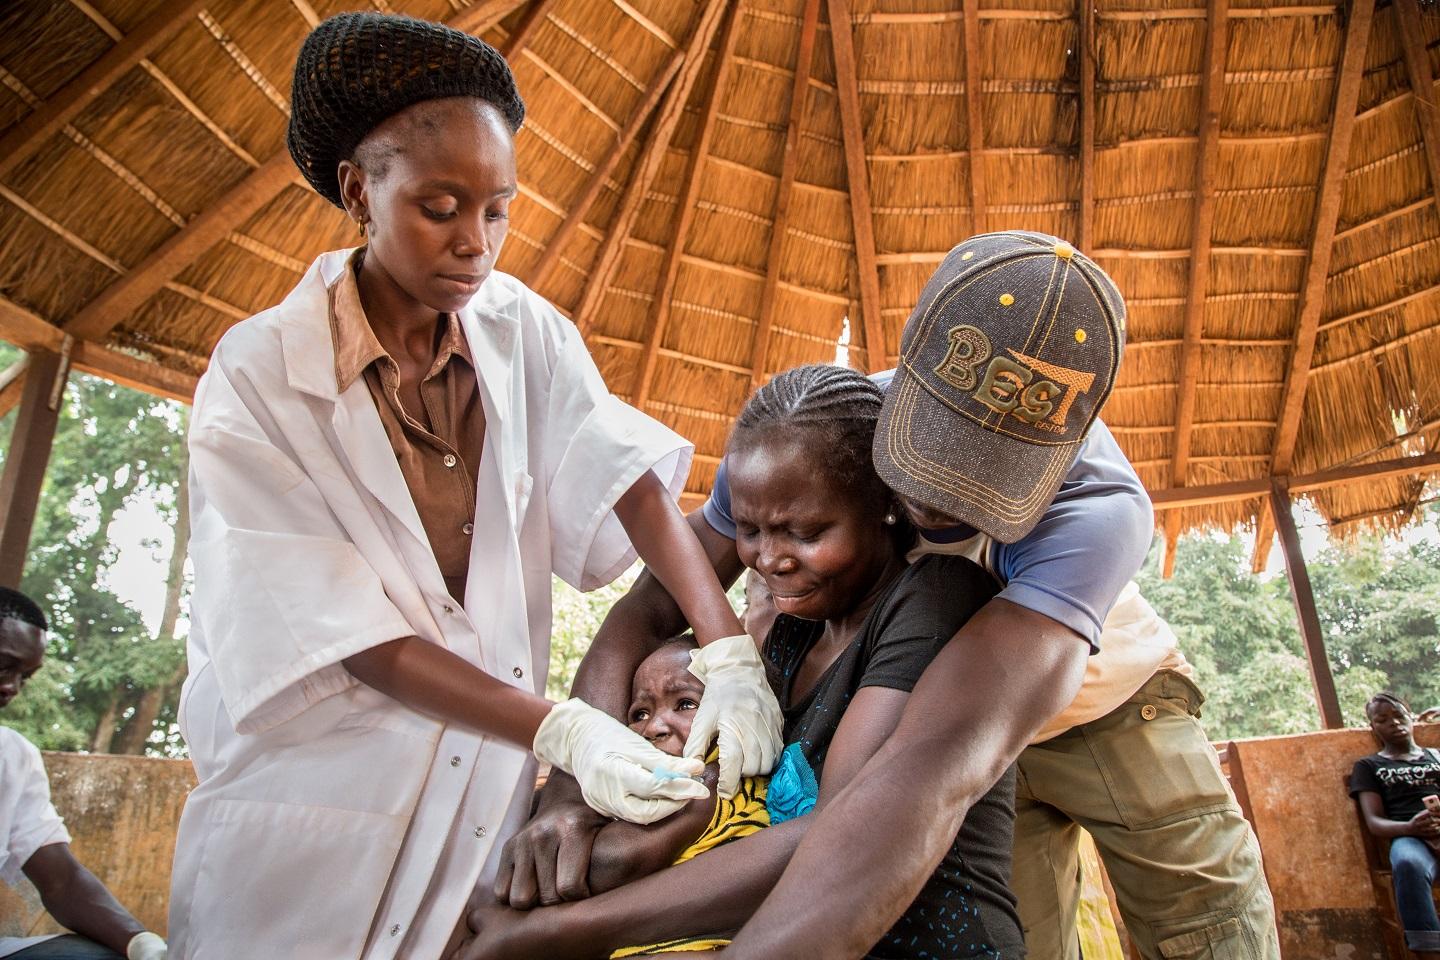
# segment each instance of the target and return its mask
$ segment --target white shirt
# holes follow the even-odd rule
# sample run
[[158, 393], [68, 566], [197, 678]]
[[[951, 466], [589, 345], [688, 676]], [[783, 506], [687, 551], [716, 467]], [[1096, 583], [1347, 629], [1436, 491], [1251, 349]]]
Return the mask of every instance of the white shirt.
[[[6, 727], [0, 727], [0, 842], [0, 879], [12, 887], [21, 880], [23, 866], [37, 850], [44, 846], [57, 843], [69, 843], [71, 838], [51, 802], [49, 783], [38, 749], [19, 733]], [[32, 938], [0, 938], [0, 957], [4, 957], [50, 937]]]
[[678, 495], [692, 452], [684, 439], [610, 395], [573, 325], [516, 279], [495, 272], [459, 316], [479, 377], [487, 421], [464, 605], [450, 597], [364, 381], [338, 395], [325, 287], [345, 266], [348, 250], [321, 256], [282, 304], [236, 326], [224, 336], [197, 391], [190, 436], [195, 593], [180, 722], [201, 782], [188, 799], [179, 830], [171, 896], [170, 949], [173, 958], [439, 957], [476, 883], [492, 874], [500, 848], [527, 813], [535, 766], [528, 752], [411, 711], [347, 674], [341, 659], [398, 637], [414, 635], [443, 646], [506, 683], [542, 691], [549, 661], [551, 571], [582, 590], [607, 583], [632, 563], [634, 551], [612, 511], [615, 501], [648, 469]]

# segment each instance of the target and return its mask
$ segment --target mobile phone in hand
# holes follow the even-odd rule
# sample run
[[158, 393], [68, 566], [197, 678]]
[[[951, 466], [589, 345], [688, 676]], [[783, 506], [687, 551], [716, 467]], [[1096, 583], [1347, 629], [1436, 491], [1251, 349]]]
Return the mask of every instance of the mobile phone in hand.
[[1440, 796], [1434, 795], [1429, 795], [1422, 798], [1422, 802], [1427, 810], [1434, 816], [1440, 817]]

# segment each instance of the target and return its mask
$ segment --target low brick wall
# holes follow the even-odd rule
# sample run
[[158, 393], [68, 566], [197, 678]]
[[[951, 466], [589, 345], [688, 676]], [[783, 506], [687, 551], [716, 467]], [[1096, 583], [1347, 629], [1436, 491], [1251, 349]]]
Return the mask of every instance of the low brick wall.
[[[78, 858], [149, 928], [164, 934], [174, 840], [185, 797], [196, 782], [190, 762], [128, 756], [45, 753], [44, 760], [51, 780], [52, 798], [73, 837], [72, 848]], [[55, 932], [59, 929], [41, 909], [36, 892], [26, 883], [18, 892], [0, 884], [0, 936], [19, 936]]]

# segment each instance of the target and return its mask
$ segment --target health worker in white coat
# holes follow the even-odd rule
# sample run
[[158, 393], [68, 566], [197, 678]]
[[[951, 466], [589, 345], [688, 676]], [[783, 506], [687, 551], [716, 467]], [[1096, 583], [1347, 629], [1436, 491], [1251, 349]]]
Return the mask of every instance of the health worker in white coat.
[[525, 112], [507, 63], [487, 43], [437, 24], [381, 14], [345, 14], [320, 23], [299, 52], [289, 148], [310, 184], [360, 224], [365, 247], [322, 255], [281, 304], [237, 325], [220, 341], [196, 396], [190, 439], [195, 585], [187, 678], [179, 715], [200, 782], [186, 803], [177, 842], [171, 897], [171, 953], [178, 958], [438, 958], [454, 935], [466, 902], [528, 810], [537, 757], [574, 776], [597, 811], [649, 823], [708, 791], [691, 778], [700, 764], [663, 754], [614, 719], [576, 699], [555, 705], [541, 697], [549, 654], [551, 572], [583, 590], [610, 581], [639, 554], [683, 609], [703, 645], [693, 667], [717, 702], [705, 719], [733, 766], [767, 773], [778, 751], [780, 718], [753, 644], [743, 635], [703, 551], [675, 506], [692, 451], [682, 438], [610, 395], [572, 324], [515, 279], [493, 271], [516, 186], [513, 139]]

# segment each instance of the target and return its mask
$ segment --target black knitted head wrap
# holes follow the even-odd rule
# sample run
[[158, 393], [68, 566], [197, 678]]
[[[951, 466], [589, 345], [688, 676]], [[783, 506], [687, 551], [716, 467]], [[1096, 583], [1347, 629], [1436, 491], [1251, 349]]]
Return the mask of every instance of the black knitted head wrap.
[[343, 208], [337, 172], [340, 161], [350, 159], [361, 140], [383, 120], [418, 102], [448, 97], [473, 96], [492, 104], [502, 113], [513, 133], [519, 130], [526, 112], [508, 64], [495, 48], [477, 38], [443, 25], [409, 17], [364, 12], [339, 14], [320, 23], [305, 40], [297, 58], [292, 91], [292, 113], [286, 142], [297, 167], [320, 195]]

